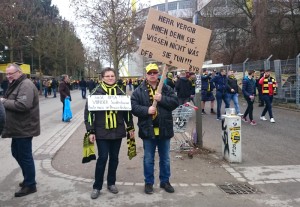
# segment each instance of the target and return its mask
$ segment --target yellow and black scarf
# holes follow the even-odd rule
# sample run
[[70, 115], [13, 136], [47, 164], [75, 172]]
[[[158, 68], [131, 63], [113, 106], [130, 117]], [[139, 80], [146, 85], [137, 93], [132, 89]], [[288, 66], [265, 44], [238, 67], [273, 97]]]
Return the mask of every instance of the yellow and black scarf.
[[[158, 81], [155, 89], [151, 88], [153, 87], [147, 82], [149, 81], [146, 81], [146, 85], [148, 90], [150, 102], [150, 105], [152, 105], [154, 100], [154, 96], [156, 92], [159, 82]], [[152, 121], [153, 120], [157, 117], [157, 109], [156, 112], [152, 117]]]
[[[106, 122], [105, 127], [106, 129], [110, 129], [117, 128], [117, 121], [116, 119], [117, 111], [109, 110], [111, 111], [105, 111], [105, 118]], [[109, 85], [103, 82], [100, 83], [100, 84], [102, 88], [106, 93], [108, 95], [117, 95], [117, 84], [111, 85]]]

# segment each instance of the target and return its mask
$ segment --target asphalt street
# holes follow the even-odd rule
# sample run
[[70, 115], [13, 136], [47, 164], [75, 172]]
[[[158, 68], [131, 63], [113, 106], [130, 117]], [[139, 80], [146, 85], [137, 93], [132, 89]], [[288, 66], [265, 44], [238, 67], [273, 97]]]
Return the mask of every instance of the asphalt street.
[[[137, 144], [138, 156], [129, 161], [126, 152], [126, 143], [124, 139], [120, 155], [120, 164], [118, 170], [118, 182], [119, 194], [115, 195], [108, 192], [105, 185], [99, 198], [95, 200], [90, 200], [90, 194], [92, 187], [95, 161], [87, 164], [81, 164], [82, 139], [84, 131], [83, 120], [83, 108], [86, 100], [81, 99], [79, 91], [72, 91], [72, 102], [73, 118], [70, 123], [61, 123], [61, 111], [62, 105], [58, 98], [50, 98], [46, 99], [42, 97], [40, 102], [41, 114], [42, 134], [33, 140], [33, 148], [37, 174], [37, 193], [20, 198], [14, 198], [14, 192], [18, 190], [18, 184], [22, 178], [21, 172], [16, 162], [12, 157], [10, 151], [10, 139], [0, 139], [0, 206], [33, 206], [121, 206], [177, 206], [208, 206], [246, 206], [295, 207], [300, 206], [300, 180], [299, 129], [300, 112], [279, 108], [274, 108], [274, 116], [276, 123], [258, 120], [262, 109], [255, 105], [254, 116], [258, 124], [254, 126], [242, 122], [242, 155], [243, 159], [241, 163], [229, 163], [222, 158], [221, 151], [221, 122], [216, 120], [216, 115], [207, 114], [202, 117], [204, 135], [203, 139], [204, 147], [211, 152], [201, 151], [195, 154], [191, 160], [186, 154], [177, 150], [178, 142], [182, 140], [182, 134], [176, 134], [172, 147], [171, 158], [172, 174], [171, 181], [175, 188], [175, 194], [170, 194], [165, 192], [155, 184], [154, 195], [146, 195], [143, 191], [142, 161], [143, 153], [141, 145], [141, 140], [137, 137]], [[235, 189], [242, 188], [246, 191], [241, 194], [229, 194], [224, 192], [224, 186]], [[195, 125], [193, 116], [186, 131], [188, 137]], [[242, 100], [239, 104], [244, 112], [246, 105]], [[205, 111], [209, 111], [208, 103]]]

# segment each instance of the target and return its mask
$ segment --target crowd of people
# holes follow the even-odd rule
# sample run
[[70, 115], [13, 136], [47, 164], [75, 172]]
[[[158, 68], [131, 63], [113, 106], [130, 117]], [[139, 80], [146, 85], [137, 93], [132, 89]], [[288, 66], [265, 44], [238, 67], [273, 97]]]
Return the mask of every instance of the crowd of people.
[[[126, 85], [131, 92], [131, 111], [106, 110], [102, 111], [89, 111], [87, 100], [84, 112], [84, 120], [90, 143], [96, 143], [98, 150], [98, 157], [95, 169], [95, 178], [91, 195], [92, 200], [98, 198], [103, 187], [105, 167], [108, 161], [107, 184], [107, 190], [116, 195], [119, 191], [116, 185], [120, 146], [124, 137], [135, 141], [135, 129], [133, 121], [133, 115], [138, 118], [138, 136], [142, 139], [144, 152], [143, 160], [144, 178], [145, 185], [144, 190], [146, 194], [154, 194], [154, 165], [156, 148], [159, 155], [159, 177], [160, 187], [170, 194], [176, 191], [170, 182], [171, 173], [170, 152], [170, 140], [174, 135], [172, 113], [178, 106], [187, 102], [194, 101], [195, 93], [196, 75], [182, 70], [179, 75], [168, 72], [161, 91], [158, 86], [161, 78], [159, 68], [156, 64], [149, 64], [146, 68], [146, 76], [142, 79], [117, 80], [117, 75], [115, 70], [111, 68], [104, 68], [101, 73], [100, 81], [86, 80], [82, 78], [77, 84], [82, 92], [82, 98], [86, 100], [86, 90], [89, 89], [89, 95], [126, 95]], [[36, 81], [28, 79], [17, 64], [9, 64], [6, 71], [7, 88], [4, 84], [5, 93], [0, 102], [0, 132], [3, 138], [12, 138], [11, 148], [12, 154], [20, 166], [24, 180], [19, 184], [20, 190], [15, 193], [15, 197], [21, 197], [37, 192], [34, 160], [32, 154], [32, 139], [40, 134], [39, 95]], [[275, 122], [272, 111], [272, 105], [273, 97], [277, 91], [276, 81], [271, 75], [269, 70], [263, 71], [255, 79], [255, 71], [249, 70], [247, 76], [242, 79], [242, 93], [247, 103], [247, 108], [243, 115], [240, 110], [238, 97], [240, 90], [234, 71], [230, 70], [226, 72], [223, 68], [219, 72], [206, 70], [201, 75], [202, 114], [205, 115], [205, 103], [210, 101], [210, 113], [216, 115], [217, 120], [221, 119], [222, 101], [228, 109], [232, 100], [236, 111], [244, 122], [248, 122], [252, 125], [256, 125], [253, 116], [253, 106], [257, 89], [259, 89], [259, 106], [265, 106], [259, 119], [266, 121], [265, 115], [268, 111], [271, 124]], [[72, 100], [71, 95], [71, 82], [68, 75], [63, 75], [59, 83], [55, 78], [43, 81], [44, 97], [52, 94], [56, 97], [56, 90], [58, 89], [64, 112], [66, 99]], [[214, 111], [214, 102], [217, 98], [217, 112]], [[51, 88], [49, 95], [49, 87]]]

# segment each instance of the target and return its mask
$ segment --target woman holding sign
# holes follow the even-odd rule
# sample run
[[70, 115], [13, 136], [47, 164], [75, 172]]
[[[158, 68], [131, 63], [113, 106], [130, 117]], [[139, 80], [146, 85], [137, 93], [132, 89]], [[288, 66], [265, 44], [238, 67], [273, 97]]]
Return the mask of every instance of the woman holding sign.
[[[119, 192], [115, 185], [116, 179], [116, 172], [119, 160], [118, 159], [122, 138], [126, 137], [126, 129], [132, 139], [134, 139], [134, 128], [131, 111], [104, 110], [90, 111], [88, 109], [88, 101], [85, 108], [84, 118], [86, 127], [89, 137], [90, 142], [94, 143], [95, 141], [98, 149], [98, 157], [95, 170], [95, 180], [93, 186], [93, 190], [91, 194], [91, 198], [94, 199], [98, 198], [100, 194], [100, 190], [102, 189], [104, 173], [107, 161], [109, 156], [107, 179], [107, 187], [110, 192], [116, 194]], [[91, 94], [91, 96], [98, 95], [126, 95], [116, 84], [116, 72], [111, 68], [105, 68], [101, 73], [102, 80]], [[125, 122], [127, 127], [125, 130]]]

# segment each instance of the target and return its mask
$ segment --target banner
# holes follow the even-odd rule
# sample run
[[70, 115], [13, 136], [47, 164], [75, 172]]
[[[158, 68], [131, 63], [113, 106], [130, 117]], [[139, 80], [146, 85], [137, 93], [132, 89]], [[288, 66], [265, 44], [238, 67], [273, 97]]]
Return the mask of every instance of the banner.
[[198, 71], [202, 66], [205, 56], [211, 34], [211, 30], [195, 25], [182, 19], [171, 16], [166, 13], [150, 8], [147, 21], [144, 30], [143, 35], [138, 53], [143, 56], [183, 69], [190, 71]]

